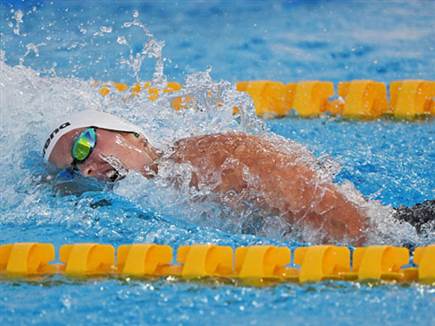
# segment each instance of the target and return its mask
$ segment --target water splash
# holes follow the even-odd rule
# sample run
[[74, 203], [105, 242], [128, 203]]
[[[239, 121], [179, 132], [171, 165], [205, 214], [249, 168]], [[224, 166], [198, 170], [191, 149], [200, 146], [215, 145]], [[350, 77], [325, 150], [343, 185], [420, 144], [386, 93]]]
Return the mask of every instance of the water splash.
[[15, 10], [17, 11], [12, 11], [13, 14], [12, 19], [15, 20], [15, 25], [12, 24], [11, 27], [13, 27], [13, 33], [16, 35], [22, 35], [20, 34], [21, 30], [21, 25], [23, 24], [23, 20], [24, 14], [21, 10]]
[[108, 34], [112, 32], [112, 27], [110, 26], [100, 26], [99, 30], [100, 31], [93, 34], [95, 36], [104, 36], [104, 34]]
[[[319, 183], [331, 182], [340, 170], [340, 166], [329, 157], [314, 158], [304, 146], [284, 139], [269, 132], [262, 121], [256, 117], [250, 98], [245, 94], [236, 91], [234, 85], [226, 81], [214, 81], [211, 76], [212, 69], [187, 75], [181, 90], [173, 93], [161, 92], [166, 86], [163, 54], [164, 42], [158, 41], [140, 20], [138, 12], [134, 12], [132, 21], [122, 24], [126, 34], [116, 36], [117, 45], [129, 47], [129, 56], [121, 62], [131, 68], [137, 81], [142, 81], [141, 71], [148, 58], [154, 60], [152, 83], [160, 92], [160, 97], [152, 102], [145, 91], [135, 96], [114, 93], [102, 99], [90, 82], [72, 78], [44, 77], [39, 73], [24, 66], [25, 58], [30, 55], [39, 56], [39, 46], [50, 46], [50, 40], [44, 43], [29, 43], [20, 61], [22, 65], [11, 67], [4, 62], [5, 53], [0, 54], [0, 91], [3, 97], [1, 126], [0, 149], [5, 154], [0, 166], [3, 171], [10, 171], [0, 176], [1, 184], [13, 185], [3, 190], [0, 208], [3, 220], [20, 221], [36, 216], [44, 216], [57, 220], [82, 220], [92, 224], [86, 214], [95, 217], [95, 213], [79, 213], [73, 209], [74, 201], [79, 201], [78, 205], [86, 206], [88, 199], [52, 199], [53, 193], [50, 183], [44, 182], [46, 174], [39, 150], [49, 130], [67, 113], [89, 109], [103, 110], [123, 117], [141, 126], [150, 142], [163, 151], [167, 151], [177, 139], [220, 132], [241, 132], [259, 135], [266, 138], [282, 151], [289, 153], [300, 153], [300, 159], [315, 168], [319, 176]], [[126, 174], [120, 162], [108, 157], [104, 158], [124, 179], [115, 185], [113, 193], [140, 207], [144, 211], [151, 210], [158, 216], [176, 217], [209, 227], [213, 227], [236, 233], [251, 233], [281, 240], [297, 239], [317, 243], [322, 236], [320, 230], [290, 226], [281, 215], [263, 211], [249, 201], [243, 203], [243, 209], [235, 210], [230, 204], [237, 195], [230, 191], [225, 194], [224, 202], [218, 205], [212, 187], [191, 188], [192, 167], [187, 164], [166, 163], [160, 166], [159, 177], [149, 181], [134, 173]], [[369, 234], [369, 243], [399, 243], [404, 240], [414, 242], [422, 241], [408, 224], [399, 224], [391, 218], [392, 209], [375, 202], [367, 202], [350, 183], [343, 183], [340, 188], [350, 201], [357, 203], [369, 215], [375, 230]], [[144, 46], [136, 53], [131, 46], [128, 36], [131, 28], [139, 29], [144, 39]], [[190, 97], [187, 110], [173, 111], [171, 101], [176, 97]], [[254, 185], [259, 182], [248, 170], [243, 176], [247, 182]], [[102, 26], [98, 32], [105, 34], [114, 34], [111, 27]], [[97, 232], [115, 232], [119, 230], [106, 227]], [[66, 210], [56, 201], [67, 202]], [[79, 27], [82, 33], [87, 30], [86, 24]], [[150, 238], [145, 232], [137, 237]], [[17, 20], [18, 31], [23, 18]], [[233, 114], [235, 106], [238, 110], [238, 117]], [[227, 164], [239, 164], [228, 160]]]
[[[134, 74], [135, 79], [139, 82], [141, 80], [140, 75], [141, 68], [146, 58], [150, 58], [155, 59], [154, 74], [153, 72], [152, 82], [157, 86], [164, 87], [166, 80], [164, 73], [164, 65], [162, 51], [165, 44], [161, 41], [157, 41], [154, 36], [142, 22], [139, 18], [139, 12], [135, 10], [132, 15], [134, 20], [123, 23], [123, 28], [129, 29], [132, 28], [139, 28], [143, 33], [147, 41], [145, 42], [141, 51], [136, 53], [130, 47], [130, 53], [128, 58], [122, 58], [119, 63], [126, 65], [132, 69]], [[117, 40], [118, 44], [126, 45], [129, 46], [125, 36], [118, 36]]]
[[43, 46], [48, 45], [44, 42], [37, 44], [32, 43], [28, 43], [26, 46], [26, 51], [23, 56], [24, 57], [19, 58], [19, 63], [20, 65], [24, 65], [25, 58], [30, 55], [32, 54], [37, 57], [39, 57], [39, 48]]

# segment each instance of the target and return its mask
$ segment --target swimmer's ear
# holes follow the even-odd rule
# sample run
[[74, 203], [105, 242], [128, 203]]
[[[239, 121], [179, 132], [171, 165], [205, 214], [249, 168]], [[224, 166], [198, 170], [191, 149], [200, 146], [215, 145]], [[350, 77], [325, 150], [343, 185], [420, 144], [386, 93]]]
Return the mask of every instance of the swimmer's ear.
[[144, 146], [147, 146], [149, 143], [148, 139], [145, 136], [138, 134], [135, 133], [135, 137], [142, 142]]

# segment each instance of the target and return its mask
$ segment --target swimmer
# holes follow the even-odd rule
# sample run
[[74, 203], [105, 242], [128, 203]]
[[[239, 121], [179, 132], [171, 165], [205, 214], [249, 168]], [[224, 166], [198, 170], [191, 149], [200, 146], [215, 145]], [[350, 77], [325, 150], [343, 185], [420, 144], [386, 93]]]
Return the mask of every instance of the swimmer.
[[[342, 193], [338, 186], [331, 181], [322, 180], [308, 158], [297, 151], [284, 151], [272, 141], [261, 137], [238, 132], [222, 133], [185, 138], [177, 141], [165, 152], [160, 151], [149, 142], [140, 128], [124, 120], [107, 113], [95, 111], [82, 111], [65, 118], [50, 134], [44, 145], [43, 156], [46, 161], [57, 168], [77, 172], [86, 177], [113, 182], [120, 180], [130, 171], [135, 171], [147, 178], [159, 177], [159, 166], [166, 163], [188, 164], [191, 168], [190, 187], [198, 189], [206, 187], [215, 193], [217, 199], [236, 209], [247, 202], [253, 203], [267, 213], [280, 215], [291, 225], [304, 225], [321, 230], [325, 234], [322, 240], [326, 242], [347, 241], [357, 245], [364, 243], [369, 223], [364, 211]], [[413, 211], [403, 207], [397, 211], [399, 219], [420, 226], [424, 221], [413, 215]], [[422, 209], [421, 213], [433, 218], [435, 208], [432, 201]]]

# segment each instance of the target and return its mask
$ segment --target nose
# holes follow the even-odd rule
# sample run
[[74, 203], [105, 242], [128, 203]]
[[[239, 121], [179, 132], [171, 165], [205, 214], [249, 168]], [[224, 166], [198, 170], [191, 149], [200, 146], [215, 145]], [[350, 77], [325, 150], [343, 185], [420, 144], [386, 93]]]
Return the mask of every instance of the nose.
[[81, 163], [80, 170], [81, 174], [86, 177], [96, 177], [97, 175], [97, 171], [98, 171], [97, 167], [95, 163], [86, 162], [82, 164]]
[[84, 162], [79, 166], [81, 174], [86, 177], [93, 177], [99, 179], [104, 179], [104, 172], [107, 168], [104, 163], [105, 162], [97, 162], [94, 160], [90, 160]]
[[89, 166], [85, 168], [83, 172], [83, 175], [87, 177], [94, 177], [95, 175], [95, 169], [91, 166]]

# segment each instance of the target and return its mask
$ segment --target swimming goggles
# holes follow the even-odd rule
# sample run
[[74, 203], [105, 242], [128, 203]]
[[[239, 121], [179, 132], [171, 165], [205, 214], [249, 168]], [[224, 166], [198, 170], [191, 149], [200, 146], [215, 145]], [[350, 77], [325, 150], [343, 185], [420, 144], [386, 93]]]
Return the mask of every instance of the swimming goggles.
[[72, 164], [73, 168], [79, 163], [83, 163], [91, 154], [96, 145], [97, 137], [95, 128], [91, 127], [85, 130], [78, 136], [74, 139], [73, 144], [71, 150], [71, 155], [73, 159], [73, 163]]
[[71, 149], [71, 155], [73, 159], [71, 166], [63, 169], [56, 175], [55, 182], [57, 186], [61, 185], [64, 187], [72, 182], [76, 183], [81, 180], [85, 182], [89, 181], [87, 177], [85, 180], [80, 179], [81, 175], [77, 164], [82, 163], [90, 156], [92, 152], [96, 145], [97, 140], [96, 129], [93, 127], [91, 127], [86, 129], [75, 138], [74, 137], [73, 143]]

